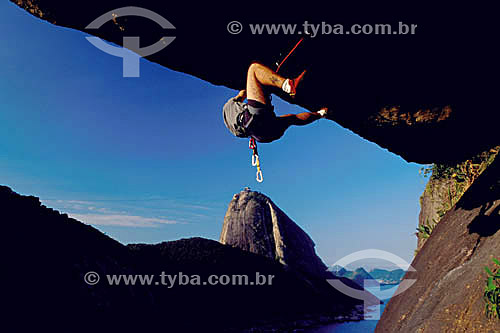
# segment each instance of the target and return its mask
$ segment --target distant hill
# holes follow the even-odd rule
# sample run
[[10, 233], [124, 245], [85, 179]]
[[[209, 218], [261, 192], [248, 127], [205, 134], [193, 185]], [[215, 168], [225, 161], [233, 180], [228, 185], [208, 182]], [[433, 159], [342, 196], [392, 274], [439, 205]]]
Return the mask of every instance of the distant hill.
[[380, 283], [389, 284], [394, 284], [399, 283], [402, 279], [405, 273], [406, 272], [402, 269], [398, 269], [389, 271], [388, 270], [380, 269], [373, 269], [370, 273], [370, 275]]
[[373, 277], [364, 269], [360, 267], [353, 272], [351, 279], [358, 284], [362, 286], [363, 286], [365, 280], [373, 280]]
[[330, 271], [339, 277], [343, 277], [348, 278], [354, 281], [360, 285], [363, 285], [364, 280], [371, 279], [375, 280], [381, 284], [395, 284], [399, 283], [402, 279], [405, 273], [404, 269], [388, 270], [375, 268], [368, 273], [364, 268], [360, 267], [353, 271], [349, 270], [337, 265], [333, 266], [335, 267], [330, 268]]
[[360, 267], [353, 271], [347, 270], [344, 268], [339, 268], [334, 274], [339, 277], [343, 277], [348, 278], [360, 285], [363, 286], [365, 280], [372, 280], [374, 279], [364, 268]]

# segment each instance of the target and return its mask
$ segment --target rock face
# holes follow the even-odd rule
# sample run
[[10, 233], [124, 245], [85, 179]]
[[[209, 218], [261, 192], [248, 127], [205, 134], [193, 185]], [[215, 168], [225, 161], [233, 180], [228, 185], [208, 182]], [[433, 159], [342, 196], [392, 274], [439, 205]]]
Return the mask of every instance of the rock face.
[[454, 206], [440, 221], [411, 264], [417, 272], [407, 272], [404, 279], [416, 279], [416, 283], [409, 289], [389, 301], [375, 332], [500, 332], [500, 322], [496, 319], [487, 319], [484, 313], [485, 305], [482, 297], [486, 284], [486, 274], [483, 267], [491, 264], [491, 257], [500, 257], [500, 160], [496, 159], [471, 186]]
[[416, 252], [420, 250], [435, 226], [440, 220], [458, 201], [466, 191], [497, 157], [500, 150], [500, 146], [496, 146], [470, 159], [455, 165], [433, 165], [423, 173], [427, 175], [431, 173], [430, 178], [420, 199], [421, 210], [419, 216], [419, 226], [417, 234], [418, 242]]
[[[455, 183], [453, 179], [430, 179], [420, 200], [421, 208], [419, 215], [419, 226], [433, 226], [441, 219], [440, 212], [447, 208], [445, 205], [449, 201], [448, 194], [448, 189], [455, 185]], [[417, 247], [416, 251], [418, 252], [423, 246], [428, 238], [418, 237]]]
[[229, 245], [276, 260], [294, 270], [311, 274], [322, 277], [327, 273], [327, 267], [315, 253], [315, 245], [311, 238], [265, 195], [248, 190], [244, 190], [234, 195], [226, 213], [220, 239], [221, 243]]
[[[294, 101], [278, 92], [284, 99], [314, 111], [323, 105], [335, 110], [333, 120], [363, 137], [401, 156], [408, 161], [427, 163], [459, 161], [498, 144], [497, 125], [500, 121], [500, 113], [496, 111], [497, 87], [490, 82], [498, 77], [499, 50], [492, 41], [500, 34], [494, 3], [474, 7], [466, 3], [443, 4], [418, 2], [412, 5], [386, 2], [365, 3], [361, 14], [359, 4], [342, 1], [320, 5], [284, 6], [280, 3], [254, 1], [243, 10], [235, 10], [234, 3], [219, 4], [215, 11], [213, 2], [197, 3], [194, 11], [190, 2], [165, 3], [142, 0], [132, 2], [124, 0], [88, 0], [84, 2], [60, 0], [10, 0], [35, 16], [52, 23], [86, 32], [120, 45], [124, 36], [139, 36], [141, 46], [149, 46], [165, 36], [176, 36], [175, 40], [163, 50], [146, 58], [174, 70], [190, 74], [209, 82], [239, 90], [245, 87], [246, 71], [252, 61], [257, 60], [271, 67], [289, 51], [299, 38], [298, 34], [252, 32], [251, 24], [260, 23], [295, 24], [300, 31], [305, 21], [318, 25], [319, 33], [299, 47], [279, 72], [285, 76], [295, 76], [307, 67], [308, 73]], [[325, 24], [343, 24], [347, 31], [353, 24], [388, 23], [397, 31], [400, 24], [417, 24], [416, 34], [392, 35], [332, 35]], [[131, 5], [149, 9], [167, 19], [176, 28], [164, 30], [156, 23], [142, 17], [109, 17], [110, 21], [97, 30], [86, 29], [87, 25], [108, 11]], [[228, 23], [234, 20], [241, 22], [243, 28], [240, 34], [228, 33]], [[221, 113], [214, 110], [214, 116]]]

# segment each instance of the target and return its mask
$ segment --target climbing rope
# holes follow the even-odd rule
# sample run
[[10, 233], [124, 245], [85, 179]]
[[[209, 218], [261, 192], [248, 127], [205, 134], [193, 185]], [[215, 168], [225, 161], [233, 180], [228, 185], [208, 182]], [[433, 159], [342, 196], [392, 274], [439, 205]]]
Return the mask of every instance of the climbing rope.
[[283, 59], [280, 63], [276, 62], [277, 68], [276, 67], [276, 72], [277, 74], [283, 64], [296, 49], [306, 38], [310, 38], [311, 36], [310, 32], [307, 30], [305, 30], [304, 33], [303, 37], [299, 40], [291, 50]]
[[277, 74], [279, 70], [283, 64], [287, 59], [295, 50], [304, 40], [304, 37], [302, 37], [296, 44], [288, 54], [281, 62], [280, 64], [276, 63], [277, 67], [276, 72]]
[[[262, 171], [260, 167], [260, 161], [257, 149], [257, 144], [254, 138], [250, 136], [249, 144], [249, 148], [252, 149], [252, 166], [255, 166], [257, 168], [256, 179], [259, 182], [263, 182], [263, 176]], [[307, 31], [305, 31], [305, 36], [300, 39], [291, 50], [283, 59], [280, 63], [276, 62], [277, 68], [276, 67], [276, 72], [277, 74], [283, 64], [296, 49], [305, 39], [306, 37], [310, 37], [310, 33]]]

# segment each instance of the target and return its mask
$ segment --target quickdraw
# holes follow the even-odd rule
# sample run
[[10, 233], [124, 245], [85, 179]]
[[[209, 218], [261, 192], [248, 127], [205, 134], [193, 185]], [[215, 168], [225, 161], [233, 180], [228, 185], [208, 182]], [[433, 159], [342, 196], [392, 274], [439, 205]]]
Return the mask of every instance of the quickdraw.
[[257, 144], [254, 138], [252, 137], [251, 136], [249, 143], [249, 148], [252, 149], [252, 166], [254, 166], [257, 168], [256, 179], [259, 182], [263, 182], [263, 176], [262, 171], [260, 167], [260, 161], [257, 148]]

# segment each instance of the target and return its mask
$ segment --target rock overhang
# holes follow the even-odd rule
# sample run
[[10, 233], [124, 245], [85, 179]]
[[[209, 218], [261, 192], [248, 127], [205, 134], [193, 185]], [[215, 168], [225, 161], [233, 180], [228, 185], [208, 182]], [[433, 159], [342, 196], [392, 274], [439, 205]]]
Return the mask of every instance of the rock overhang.
[[[54, 24], [82, 31], [121, 45], [125, 36], [140, 36], [141, 46], [151, 45], [166, 35], [175, 36], [175, 40], [163, 50], [146, 58], [170, 69], [189, 74], [216, 85], [221, 85], [234, 89], [244, 88], [247, 67], [253, 60], [272, 66], [296, 43], [300, 35], [251, 33], [250, 24], [264, 23], [295, 24], [300, 28], [306, 20], [311, 24], [367, 24], [386, 23], [396, 25], [402, 22], [418, 25], [415, 35], [342, 35], [320, 34], [302, 44], [282, 68], [282, 75], [293, 76], [306, 67], [308, 73], [301, 91], [293, 101], [277, 92], [282, 98], [310, 110], [314, 110], [325, 105], [335, 110], [334, 121], [408, 161], [422, 163], [451, 163], [465, 159], [500, 143], [498, 132], [499, 113], [496, 109], [496, 86], [493, 82], [498, 71], [498, 50], [492, 42], [498, 34], [500, 28], [494, 25], [493, 10], [456, 4], [452, 6], [421, 4], [417, 5], [373, 4], [362, 7], [339, 2], [330, 7], [312, 5], [290, 6], [253, 3], [244, 8], [221, 4], [184, 2], [173, 5], [142, 0], [133, 2], [124, 0], [73, 2], [57, 0], [10, 0], [32, 14]], [[108, 11], [132, 5], [148, 9], [167, 19], [176, 28], [164, 30], [155, 22], [139, 17], [119, 17], [95, 30], [86, 29], [89, 23]], [[239, 34], [230, 34], [227, 29], [230, 21], [240, 21], [244, 30]], [[219, 116], [219, 111], [214, 110], [214, 115]]]

